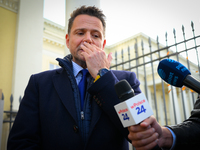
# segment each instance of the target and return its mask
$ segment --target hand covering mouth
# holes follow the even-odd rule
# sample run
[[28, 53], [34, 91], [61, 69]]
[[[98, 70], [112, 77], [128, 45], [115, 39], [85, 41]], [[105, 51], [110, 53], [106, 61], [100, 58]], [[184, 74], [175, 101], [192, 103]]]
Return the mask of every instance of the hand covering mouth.
[[78, 47], [78, 51], [84, 51], [81, 46], [82, 44]]

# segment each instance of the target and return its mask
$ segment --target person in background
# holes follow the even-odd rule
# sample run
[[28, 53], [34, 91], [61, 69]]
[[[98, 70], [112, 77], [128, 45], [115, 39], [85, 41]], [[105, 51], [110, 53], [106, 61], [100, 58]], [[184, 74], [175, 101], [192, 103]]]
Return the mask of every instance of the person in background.
[[138, 125], [136, 125], [129, 127], [129, 138], [132, 142], [132, 144], [136, 149], [137, 150], [149, 150], [156, 146], [158, 144], [160, 148], [164, 149], [165, 150], [187, 150], [191, 149], [196, 150], [200, 149], [200, 94], [199, 94], [196, 102], [195, 103], [194, 108], [191, 113], [191, 116], [186, 120], [182, 123], [176, 125], [170, 126], [160, 126], [158, 122], [156, 121], [155, 117], [152, 116], [148, 118]]
[[142, 92], [139, 87], [140, 83], [136, 77], [135, 72], [109, 70], [112, 58], [111, 53], [107, 56], [104, 50], [106, 44], [105, 33], [106, 28], [105, 17], [102, 11], [94, 6], [82, 6], [73, 11], [68, 23], [68, 32], [66, 35], [66, 44], [70, 51], [70, 54], [63, 58], [56, 58], [61, 68], [32, 75], [27, 86], [14, 123], [9, 135], [7, 147], [8, 150], [31, 150], [35, 149], [50, 150], [109, 150], [128, 150], [128, 129], [123, 127], [115, 111], [114, 106], [120, 102], [113, 86], [122, 79], [126, 79], [134, 90], [135, 94]]

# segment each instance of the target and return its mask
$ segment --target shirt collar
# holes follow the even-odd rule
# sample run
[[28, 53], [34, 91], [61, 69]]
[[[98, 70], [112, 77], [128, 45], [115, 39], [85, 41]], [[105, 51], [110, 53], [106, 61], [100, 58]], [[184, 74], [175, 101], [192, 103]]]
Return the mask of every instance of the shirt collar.
[[73, 61], [72, 60], [73, 72], [73, 73], [76, 78], [79, 73], [83, 68]]

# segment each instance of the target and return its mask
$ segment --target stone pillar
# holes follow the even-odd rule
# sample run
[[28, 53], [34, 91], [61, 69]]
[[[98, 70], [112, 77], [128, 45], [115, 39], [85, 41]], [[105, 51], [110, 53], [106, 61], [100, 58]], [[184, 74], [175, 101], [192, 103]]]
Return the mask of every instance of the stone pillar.
[[[68, 30], [68, 19], [70, 18], [70, 14], [77, 8], [83, 5], [90, 6], [95, 6], [99, 8], [100, 8], [100, 0], [83, 0], [85, 1], [81, 0], [66, 0], [66, 21], [65, 25], [66, 23], [65, 30], [66, 34]], [[65, 43], [65, 53], [66, 55], [70, 53], [68, 48], [67, 47]]]
[[28, 82], [30, 75], [36, 73], [40, 72], [42, 69], [42, 56], [43, 34], [43, 0], [20, 0], [19, 3], [19, 7], [18, 14], [16, 39], [15, 48], [13, 76], [12, 91], [14, 98], [13, 109], [17, 110], [19, 105], [19, 101], [18, 100], [20, 95], [23, 96], [25, 88]]

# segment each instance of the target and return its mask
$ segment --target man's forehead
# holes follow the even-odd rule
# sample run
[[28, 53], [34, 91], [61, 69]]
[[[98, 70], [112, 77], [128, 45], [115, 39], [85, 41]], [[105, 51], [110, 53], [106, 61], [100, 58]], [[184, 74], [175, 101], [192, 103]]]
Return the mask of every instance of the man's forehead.
[[92, 32], [101, 32], [99, 30], [95, 29], [82, 28], [77, 28], [73, 31], [83, 31], [84, 32], [90, 30]]
[[96, 30], [102, 30], [103, 32], [103, 25], [100, 19], [96, 17], [87, 15], [78, 15], [74, 20], [72, 27], [73, 28], [82, 28], [86, 29], [91, 28], [96, 28]]

